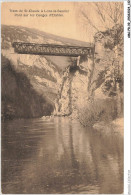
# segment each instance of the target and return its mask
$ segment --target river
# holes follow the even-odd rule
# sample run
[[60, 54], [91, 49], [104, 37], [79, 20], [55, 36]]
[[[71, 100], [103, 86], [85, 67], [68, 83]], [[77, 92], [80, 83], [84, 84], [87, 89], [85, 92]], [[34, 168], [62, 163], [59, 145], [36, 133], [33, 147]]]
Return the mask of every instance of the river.
[[47, 118], [43, 117], [38, 119], [18, 119], [7, 121], [2, 124], [2, 193], [19, 194], [19, 193], [32, 194], [50, 194], [48, 193], [56, 194], [64, 193], [67, 194], [96, 194], [100, 193], [107, 194], [123, 193], [123, 137], [117, 133], [107, 130], [105, 126], [105, 132], [98, 131], [92, 128], [83, 128], [77, 121], [62, 117]]

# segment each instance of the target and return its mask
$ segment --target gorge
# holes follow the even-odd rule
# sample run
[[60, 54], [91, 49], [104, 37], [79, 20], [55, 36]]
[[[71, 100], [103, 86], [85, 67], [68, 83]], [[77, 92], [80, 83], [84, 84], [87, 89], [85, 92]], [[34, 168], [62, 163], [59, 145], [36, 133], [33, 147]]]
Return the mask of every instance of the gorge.
[[67, 45], [69, 46], [73, 44], [83, 46], [87, 45], [85, 43], [60, 37], [33, 29], [15, 26], [8, 26], [2, 25], [2, 32], [2, 120], [2, 192], [8, 194], [8, 193], [17, 194], [23, 193], [42, 194], [68, 194], [110, 194], [114, 193], [119, 194], [123, 192], [123, 93], [123, 28], [118, 26], [104, 32], [98, 32], [94, 38], [95, 50], [93, 58], [85, 57], [76, 58], [72, 57], [21, 54], [15, 53], [12, 47], [12, 42], [22, 42]]
[[[2, 84], [3, 88], [2, 93], [2, 98], [3, 104], [2, 108], [4, 119], [6, 115], [10, 118], [15, 117], [35, 117], [54, 114], [54, 115], [65, 116], [73, 115], [74, 117], [78, 117], [80, 111], [94, 100], [99, 101], [113, 101], [114, 106], [118, 95], [116, 91], [117, 84], [113, 77], [115, 71], [119, 80], [118, 84], [120, 100], [119, 99], [121, 105], [118, 105], [121, 115], [122, 109], [121, 107], [122, 103], [123, 82], [122, 78], [123, 64], [123, 52], [120, 47], [122, 47], [122, 42], [123, 30], [121, 26], [114, 27], [111, 31], [99, 32], [94, 36], [95, 52], [92, 57], [80, 57], [79, 64], [77, 64], [77, 57], [67, 57], [63, 68], [62, 64], [63, 60], [62, 56], [56, 57], [61, 59], [55, 63], [55, 59], [51, 56], [44, 56], [24, 54], [19, 54], [15, 53], [12, 47], [12, 43], [15, 41], [24, 41], [40, 43], [42, 42], [48, 44], [57, 43], [63, 45], [63, 39], [49, 35], [38, 33], [33, 30], [22, 27], [7, 26], [3, 26], [2, 31], [2, 80], [3, 78]], [[18, 96], [22, 98], [25, 97], [24, 103], [19, 107], [18, 112], [16, 111], [17, 107], [14, 103], [11, 103], [15, 93], [20, 95]], [[20, 84], [16, 87], [18, 81], [14, 78], [15, 81], [8, 81], [8, 74], [12, 74], [12, 69], [15, 75], [25, 74], [25, 79], [19, 79]], [[25, 80], [28, 80], [28, 88], [32, 90], [28, 96], [26, 93], [28, 89], [22, 89], [25, 92], [18, 92], [20, 89], [15, 89], [20, 87], [26, 88]], [[31, 108], [27, 116], [26, 114], [26, 100], [30, 101], [33, 97]], [[25, 111], [22, 115], [16, 114], [22, 110], [25, 105]], [[10, 86], [10, 93], [8, 87], [5, 87], [7, 81]], [[116, 44], [115, 36], [119, 36], [119, 40]], [[115, 106], [113, 116], [118, 109]], [[36, 93], [38, 97], [34, 98], [34, 93]], [[39, 105], [38, 109], [34, 104]], [[104, 112], [103, 107], [100, 112]], [[115, 56], [117, 51], [117, 57]], [[69, 45], [73, 43], [68, 43]], [[118, 48], [116, 52], [116, 47]]]

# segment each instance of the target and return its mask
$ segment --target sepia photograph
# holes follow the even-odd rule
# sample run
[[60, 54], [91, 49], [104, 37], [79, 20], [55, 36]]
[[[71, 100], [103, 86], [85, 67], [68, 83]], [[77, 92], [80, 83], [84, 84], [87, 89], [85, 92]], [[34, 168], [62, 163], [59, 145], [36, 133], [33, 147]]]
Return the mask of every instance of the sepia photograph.
[[120, 1], [90, 2], [35, 2], [5, 2], [1, 3], [1, 190], [3, 194], [124, 194], [124, 3]]

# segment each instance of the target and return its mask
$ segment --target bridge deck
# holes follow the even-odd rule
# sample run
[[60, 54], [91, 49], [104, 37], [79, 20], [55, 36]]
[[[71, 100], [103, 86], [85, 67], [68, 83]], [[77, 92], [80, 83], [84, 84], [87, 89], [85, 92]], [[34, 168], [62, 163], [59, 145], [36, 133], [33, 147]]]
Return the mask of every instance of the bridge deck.
[[86, 55], [89, 57], [91, 57], [93, 55], [94, 51], [94, 47], [85, 47], [75, 46], [63, 45], [45, 44], [28, 43], [18, 42], [14, 42], [12, 45], [17, 53], [22, 54], [26, 54], [43, 55], [47, 55], [64, 56], [70, 56], [74, 57]]

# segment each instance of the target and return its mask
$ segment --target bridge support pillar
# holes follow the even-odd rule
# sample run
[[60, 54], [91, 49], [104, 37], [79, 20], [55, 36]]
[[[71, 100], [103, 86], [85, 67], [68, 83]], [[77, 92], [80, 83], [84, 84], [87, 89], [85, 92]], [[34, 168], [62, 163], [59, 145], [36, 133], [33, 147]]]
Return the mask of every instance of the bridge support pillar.
[[78, 56], [77, 59], [77, 66], [79, 66], [80, 62], [80, 56]]

